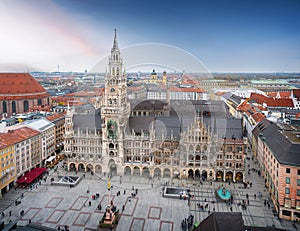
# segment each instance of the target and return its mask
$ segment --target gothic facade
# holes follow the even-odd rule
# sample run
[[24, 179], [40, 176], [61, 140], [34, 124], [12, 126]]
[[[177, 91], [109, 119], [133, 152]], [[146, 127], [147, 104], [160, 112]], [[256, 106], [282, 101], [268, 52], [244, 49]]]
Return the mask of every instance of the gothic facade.
[[[172, 177], [198, 179], [244, 181], [244, 156], [246, 143], [242, 139], [241, 122], [236, 120], [233, 123], [240, 122], [240, 126], [235, 131], [235, 137], [230, 133], [235, 129], [226, 129], [222, 127], [224, 120], [231, 122], [222, 116], [223, 121], [218, 119], [219, 111], [223, 106], [222, 102], [210, 102], [210, 109], [205, 109], [209, 103], [196, 101], [191, 105], [198, 113], [191, 114], [185, 113], [184, 102], [182, 107], [177, 106], [181, 111], [173, 111], [178, 102], [163, 102], [156, 100], [136, 102], [129, 102], [127, 94], [127, 81], [117, 40], [116, 31], [111, 51], [105, 83], [105, 95], [100, 109], [88, 104], [75, 108], [68, 107], [65, 120], [64, 152], [69, 170], [84, 171], [90, 171], [96, 174], [127, 175], [132, 175], [150, 177]], [[225, 136], [233, 138], [227, 140]]]

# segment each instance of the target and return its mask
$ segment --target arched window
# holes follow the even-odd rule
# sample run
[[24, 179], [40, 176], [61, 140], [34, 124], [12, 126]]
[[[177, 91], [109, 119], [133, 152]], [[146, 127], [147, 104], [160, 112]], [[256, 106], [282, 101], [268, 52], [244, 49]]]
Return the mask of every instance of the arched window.
[[16, 113], [16, 102], [14, 101], [12, 101], [12, 113]]
[[29, 104], [27, 100], [26, 99], [23, 103], [23, 111], [26, 112], [29, 110]]
[[42, 105], [42, 99], [38, 99], [38, 105]]
[[2, 105], [3, 109], [3, 113], [7, 113], [7, 105], [6, 101], [3, 101], [3, 107]]
[[112, 143], [110, 143], [109, 146], [110, 149], [113, 149], [114, 148], [114, 144]]

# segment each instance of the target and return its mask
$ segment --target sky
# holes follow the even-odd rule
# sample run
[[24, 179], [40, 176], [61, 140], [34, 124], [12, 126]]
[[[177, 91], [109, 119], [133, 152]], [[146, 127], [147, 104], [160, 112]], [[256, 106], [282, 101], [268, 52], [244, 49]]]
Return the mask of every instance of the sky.
[[138, 44], [153, 43], [170, 45], [186, 51], [194, 56], [204, 64], [210, 72], [300, 72], [300, 0], [284, 0], [280, 1], [256, 0], [240, 1], [226, 0], [143, 0], [84, 0], [0, 0], [0, 72], [42, 71], [83, 71], [91, 68], [109, 53], [113, 42], [114, 29], [117, 28], [119, 47], [124, 48]]

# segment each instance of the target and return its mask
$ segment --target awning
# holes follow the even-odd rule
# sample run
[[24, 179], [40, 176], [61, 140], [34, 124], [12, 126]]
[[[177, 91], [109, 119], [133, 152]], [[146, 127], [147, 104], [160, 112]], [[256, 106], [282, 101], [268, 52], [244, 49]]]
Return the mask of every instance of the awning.
[[47, 171], [47, 168], [34, 168], [19, 179], [18, 179], [16, 183], [19, 184], [25, 183], [28, 184], [32, 183], [32, 182], [40, 176], [46, 171]]

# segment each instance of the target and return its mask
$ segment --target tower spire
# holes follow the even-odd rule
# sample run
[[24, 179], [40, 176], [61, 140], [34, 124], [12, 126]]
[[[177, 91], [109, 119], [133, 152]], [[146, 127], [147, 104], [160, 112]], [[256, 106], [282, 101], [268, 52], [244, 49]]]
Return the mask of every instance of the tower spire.
[[114, 41], [112, 49], [112, 52], [119, 49], [118, 47], [117, 36], [117, 29], [115, 29], [114, 32], [115, 32], [114, 37]]

